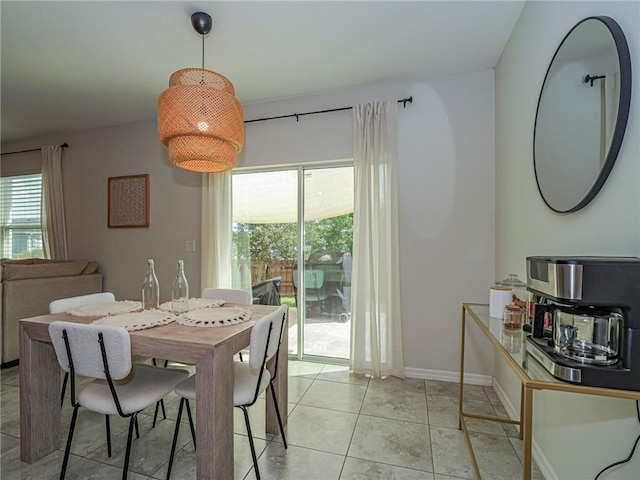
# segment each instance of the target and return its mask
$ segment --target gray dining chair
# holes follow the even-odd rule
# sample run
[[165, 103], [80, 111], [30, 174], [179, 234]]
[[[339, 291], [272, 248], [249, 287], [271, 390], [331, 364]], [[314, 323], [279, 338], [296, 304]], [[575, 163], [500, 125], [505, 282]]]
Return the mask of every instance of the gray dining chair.
[[[188, 372], [179, 370], [161, 368], [145, 364], [131, 364], [131, 347], [129, 333], [122, 327], [55, 321], [49, 325], [49, 332], [59, 364], [69, 374], [71, 401], [73, 410], [60, 477], [61, 480], [65, 477], [78, 411], [81, 406], [93, 412], [108, 415], [118, 415], [129, 419], [127, 443], [122, 478], [126, 480], [128, 473], [133, 430], [137, 422], [137, 416], [140, 411], [156, 403], [174, 389], [177, 384], [188, 377]], [[76, 394], [75, 375], [95, 378]]]
[[[250, 342], [250, 357], [248, 362], [234, 362], [234, 389], [233, 396], [234, 406], [242, 410], [245, 421], [256, 477], [259, 480], [260, 476], [251, 427], [247, 409], [253, 405], [261, 393], [270, 388], [279, 426], [285, 449], [288, 447], [273, 382], [277, 374], [278, 355], [285, 325], [287, 321], [288, 307], [283, 305], [276, 310], [258, 320], [252, 328]], [[196, 377], [193, 375], [187, 379], [180, 382], [173, 391], [181, 397], [166, 478], [170, 477], [180, 426], [183, 407], [186, 407], [190, 423], [192, 437], [195, 449], [196, 445], [195, 431], [188, 401], [196, 399]], [[268, 361], [276, 356], [272, 375], [266, 367]], [[199, 412], [198, 415], [206, 415], [206, 412]]]

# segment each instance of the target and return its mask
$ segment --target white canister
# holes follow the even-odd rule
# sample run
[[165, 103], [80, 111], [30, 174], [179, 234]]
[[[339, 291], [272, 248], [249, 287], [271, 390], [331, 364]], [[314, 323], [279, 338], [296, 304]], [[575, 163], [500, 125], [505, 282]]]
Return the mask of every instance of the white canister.
[[511, 302], [513, 293], [511, 288], [504, 286], [494, 285], [490, 287], [489, 313], [491, 317], [498, 318], [502, 318], [505, 306]]

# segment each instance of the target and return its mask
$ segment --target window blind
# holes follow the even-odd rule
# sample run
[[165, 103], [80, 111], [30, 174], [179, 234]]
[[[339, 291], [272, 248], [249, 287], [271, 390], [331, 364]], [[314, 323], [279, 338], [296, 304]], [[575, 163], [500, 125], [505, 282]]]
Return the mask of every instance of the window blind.
[[0, 178], [0, 240], [3, 258], [14, 258], [43, 257], [41, 218], [42, 174], [37, 174], [25, 175]]

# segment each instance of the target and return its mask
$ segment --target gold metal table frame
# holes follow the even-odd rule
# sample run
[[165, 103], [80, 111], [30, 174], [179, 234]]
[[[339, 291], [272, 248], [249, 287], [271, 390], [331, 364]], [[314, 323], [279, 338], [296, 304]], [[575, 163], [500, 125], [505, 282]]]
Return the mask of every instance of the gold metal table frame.
[[[563, 382], [556, 379], [544, 371], [535, 371], [527, 366], [527, 355], [524, 343], [526, 334], [521, 331], [515, 333], [517, 342], [521, 342], [520, 347], [515, 353], [509, 352], [498, 336], [502, 331], [502, 319], [489, 317], [489, 307], [485, 304], [463, 303], [462, 308], [461, 349], [459, 402], [459, 429], [463, 430], [470, 453], [476, 477], [482, 479], [480, 471], [464, 418], [470, 418], [512, 424], [519, 427], [520, 438], [523, 442], [523, 480], [531, 480], [532, 462], [533, 391], [538, 390], [549, 390], [640, 400], [640, 392], [585, 386]], [[520, 416], [519, 420], [471, 414], [464, 411], [464, 384], [465, 342], [467, 317], [471, 318], [475, 324], [490, 342], [521, 382]]]

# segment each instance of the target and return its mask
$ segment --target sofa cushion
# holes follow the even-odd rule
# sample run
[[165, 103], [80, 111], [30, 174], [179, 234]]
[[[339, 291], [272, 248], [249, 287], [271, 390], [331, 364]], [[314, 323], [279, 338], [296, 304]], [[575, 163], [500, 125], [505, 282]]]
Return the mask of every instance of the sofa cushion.
[[98, 262], [96, 261], [89, 261], [84, 269], [81, 273], [83, 275], [96, 273], [98, 268]]
[[2, 265], [16, 264], [23, 265], [29, 265], [33, 264], [36, 259], [34, 258], [18, 259], [14, 259], [2, 258], [1, 261]]
[[86, 261], [55, 261], [49, 262], [27, 264], [3, 263], [2, 281], [22, 279], [55, 277], [79, 275], [85, 273], [93, 273], [97, 269], [97, 265], [91, 272], [84, 272], [90, 262]]

